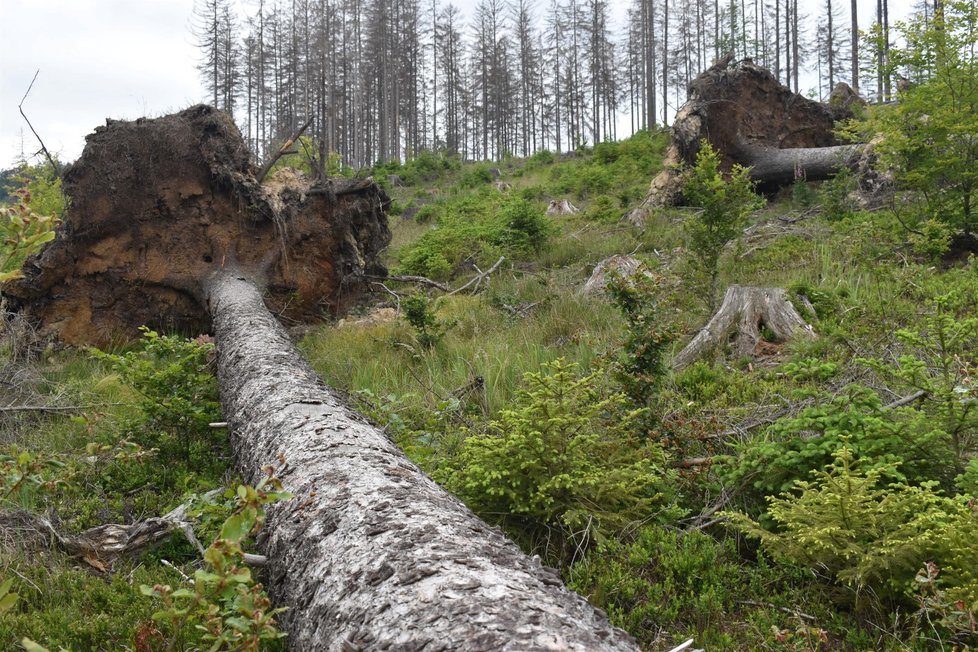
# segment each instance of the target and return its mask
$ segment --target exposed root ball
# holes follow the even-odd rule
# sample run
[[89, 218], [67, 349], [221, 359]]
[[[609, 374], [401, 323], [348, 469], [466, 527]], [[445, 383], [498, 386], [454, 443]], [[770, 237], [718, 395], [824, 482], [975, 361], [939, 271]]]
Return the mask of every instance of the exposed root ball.
[[359, 295], [363, 273], [382, 273], [377, 257], [391, 237], [383, 211], [389, 200], [371, 180], [332, 180], [318, 187], [288, 174], [271, 180], [267, 188], [258, 184], [240, 133], [227, 114], [201, 104], [181, 112], [157, 119], [109, 122], [89, 136], [82, 157], [64, 173], [64, 189], [71, 203], [56, 239], [24, 264], [24, 277], [2, 287], [12, 306], [38, 322], [43, 334], [54, 334], [69, 343], [102, 345], [134, 338], [140, 325], [192, 333], [210, 331], [210, 319], [201, 300], [200, 280], [218, 268], [232, 265], [247, 271], [264, 284], [268, 306], [286, 320], [303, 321], [319, 318], [324, 312], [341, 310]]

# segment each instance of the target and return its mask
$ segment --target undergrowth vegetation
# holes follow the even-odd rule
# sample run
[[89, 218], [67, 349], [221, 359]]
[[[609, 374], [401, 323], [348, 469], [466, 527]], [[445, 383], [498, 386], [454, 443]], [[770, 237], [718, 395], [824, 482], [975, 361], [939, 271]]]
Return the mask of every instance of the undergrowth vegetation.
[[[692, 172], [699, 207], [656, 211], [641, 229], [619, 219], [637, 205], [663, 157], [666, 134], [642, 132], [621, 143], [603, 143], [567, 156], [541, 152], [526, 160], [505, 159], [496, 168], [427, 152], [410, 163], [374, 167], [395, 199], [394, 242], [386, 260], [396, 275], [361, 313], [315, 330], [300, 345], [315, 368], [393, 438], [415, 462], [565, 579], [649, 649], [669, 649], [690, 637], [709, 650], [960, 649], [978, 644], [978, 270], [977, 261], [907, 229], [901, 211], [929, 200], [908, 192], [894, 210], [861, 211], [849, 195], [856, 185], [847, 174], [819, 185], [800, 182], [767, 202], [723, 182], [708, 157]], [[0, 498], [4, 510], [48, 511], [66, 531], [154, 516], [190, 500], [199, 540], [215, 543], [204, 558], [180, 535], [103, 575], [42, 546], [25, 550], [7, 536], [0, 539], [0, 646], [12, 647], [27, 636], [54, 649], [160, 649], [175, 641], [185, 647], [239, 644], [245, 634], [258, 646], [281, 646], [273, 624], [245, 613], [273, 617], [254, 576], [240, 565], [241, 547], [255, 531], [262, 502], [278, 497], [275, 487], [239, 488], [229, 474], [225, 433], [208, 426], [219, 419], [208, 339], [189, 341], [148, 332], [137, 346], [105, 353], [44, 348], [26, 363], [13, 337], [1, 345], [8, 361], [1, 381], [18, 390], [8, 404], [59, 406], [58, 410], [1, 412]], [[784, 288], [818, 337], [760, 344], [751, 357], [731, 358], [722, 350], [677, 372], [670, 359], [709, 318], [716, 293], [734, 284]], [[611, 278], [598, 293], [582, 290], [597, 263], [612, 255], [633, 255], [641, 264], [638, 276]], [[546, 216], [547, 202], [568, 199], [582, 210], [574, 215]], [[706, 205], [713, 191], [731, 191], [733, 199]]]

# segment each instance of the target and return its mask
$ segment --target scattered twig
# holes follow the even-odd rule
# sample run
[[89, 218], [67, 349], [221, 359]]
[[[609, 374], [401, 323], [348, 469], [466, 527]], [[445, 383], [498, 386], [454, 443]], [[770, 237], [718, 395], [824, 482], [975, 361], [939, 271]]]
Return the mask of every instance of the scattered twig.
[[26, 405], [0, 406], [0, 412], [74, 412], [91, 409], [114, 406], [126, 405], [126, 403], [106, 403], [102, 404], [97, 404], [70, 406], [58, 406]]
[[39, 74], [39, 68], [35, 74], [26, 92], [18, 105], [18, 109], [21, 115], [27, 123], [30, 129], [40, 144], [42, 150], [53, 169], [56, 173], [60, 174], [61, 170], [59, 166], [46, 147], [41, 138], [30, 122], [23, 110], [22, 105], [27, 98]]
[[389, 288], [383, 283], [378, 281], [374, 281], [370, 284], [379, 286], [390, 295], [391, 295], [395, 302], [396, 306], [396, 314], [400, 316], [401, 310], [401, 296], [397, 293]]
[[475, 284], [475, 286], [472, 291], [473, 294], [477, 292], [483, 281], [499, 268], [506, 258], [502, 255], [491, 268], [484, 272], [478, 269], [478, 267], [475, 268], [478, 273], [478, 275], [462, 286], [448, 293], [449, 296], [456, 294]]
[[775, 609], [804, 620], [811, 621], [817, 621], [816, 617], [797, 610], [786, 607], [779, 606], [771, 603], [748, 600], [738, 600], [736, 603], [741, 605]]
[[882, 407], [883, 410], [890, 410], [905, 406], [919, 399], [927, 396], [927, 392], [922, 389], [907, 396], [898, 399]]
[[167, 560], [161, 558], [160, 561], [161, 564], [170, 568], [180, 575], [185, 582], [192, 583], [193, 579], [184, 573], [176, 566]]
[[710, 455], [705, 457], [699, 457], [683, 459], [674, 465], [680, 468], [690, 468], [702, 466], [707, 466], [712, 464], [714, 458]]
[[396, 275], [383, 277], [369, 275], [365, 278], [373, 280], [375, 284], [379, 285], [390, 294], [398, 296], [395, 292], [379, 281], [384, 279], [392, 281], [424, 285], [445, 292], [447, 296], [455, 295], [473, 286], [471, 293], [475, 294], [480, 288], [482, 283], [504, 263], [505, 257], [501, 256], [492, 267], [485, 271], [475, 267], [477, 275], [460, 287], [453, 289], [443, 284], [422, 276], [408, 275]]
[[420, 284], [440, 290], [444, 292], [451, 292], [451, 289], [443, 284], [422, 276], [408, 275], [391, 275], [384, 277], [368, 275], [366, 278], [371, 279], [385, 279], [391, 281]]
[[280, 149], [270, 158], [266, 162], [262, 167], [256, 177], [256, 182], [260, 184], [264, 179], [272, 167], [277, 161], [281, 157], [286, 154], [295, 142], [311, 124], [313, 120], [311, 117], [306, 123], [302, 125], [290, 139], [286, 141]]

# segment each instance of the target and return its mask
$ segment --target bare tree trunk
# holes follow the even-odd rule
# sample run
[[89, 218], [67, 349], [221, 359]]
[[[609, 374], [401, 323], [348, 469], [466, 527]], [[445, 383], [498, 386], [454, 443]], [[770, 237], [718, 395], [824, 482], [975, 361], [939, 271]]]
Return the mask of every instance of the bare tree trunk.
[[268, 556], [269, 584], [278, 603], [289, 608], [283, 617], [293, 650], [638, 650], [636, 643], [577, 595], [563, 587], [556, 573], [540, 566], [422, 473], [383, 433], [347, 408], [298, 354], [283, 329], [265, 307], [259, 289], [244, 277], [223, 271], [206, 283], [207, 303], [213, 318], [218, 350], [218, 373], [223, 407], [229, 423], [237, 466], [246, 481], [257, 481], [265, 465], [286, 463], [279, 475], [294, 499], [271, 506], [261, 545]]
[[823, 147], [782, 149], [774, 147], [766, 147], [741, 143], [736, 149], [735, 156], [742, 164], [750, 168], [750, 175], [753, 180], [767, 184], [783, 185], [793, 182], [797, 176], [811, 180], [821, 180], [831, 177], [844, 167], [851, 167], [857, 160], [864, 147], [860, 144], [843, 145]]
[[673, 367], [677, 370], [683, 369], [712, 349], [728, 341], [730, 335], [734, 333], [733, 352], [737, 357], [750, 356], [761, 338], [761, 327], [767, 327], [777, 341], [784, 341], [794, 335], [814, 337], [814, 333], [790, 302], [784, 289], [731, 286], [727, 290], [721, 305], [711, 320], [675, 358]]

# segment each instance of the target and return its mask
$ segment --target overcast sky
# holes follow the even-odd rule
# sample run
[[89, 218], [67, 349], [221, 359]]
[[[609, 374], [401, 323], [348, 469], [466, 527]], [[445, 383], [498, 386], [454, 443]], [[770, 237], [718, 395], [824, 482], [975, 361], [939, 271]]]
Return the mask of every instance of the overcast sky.
[[[67, 162], [78, 157], [84, 145], [84, 137], [107, 118], [134, 119], [143, 116], [158, 116], [204, 100], [204, 94], [195, 65], [199, 55], [189, 29], [194, 0], [0, 0], [0, 169], [10, 167], [24, 155], [30, 156], [40, 149], [17, 108], [37, 69], [41, 71], [23, 109], [51, 152]], [[868, 26], [875, 11], [875, 0], [860, 0], [860, 25]], [[890, 0], [891, 16], [906, 16], [912, 0]], [[615, 19], [622, 19], [628, 0], [611, 0]], [[467, 9], [477, 0], [456, 0], [455, 4]], [[825, 0], [802, 0], [803, 5], [820, 6]]]

